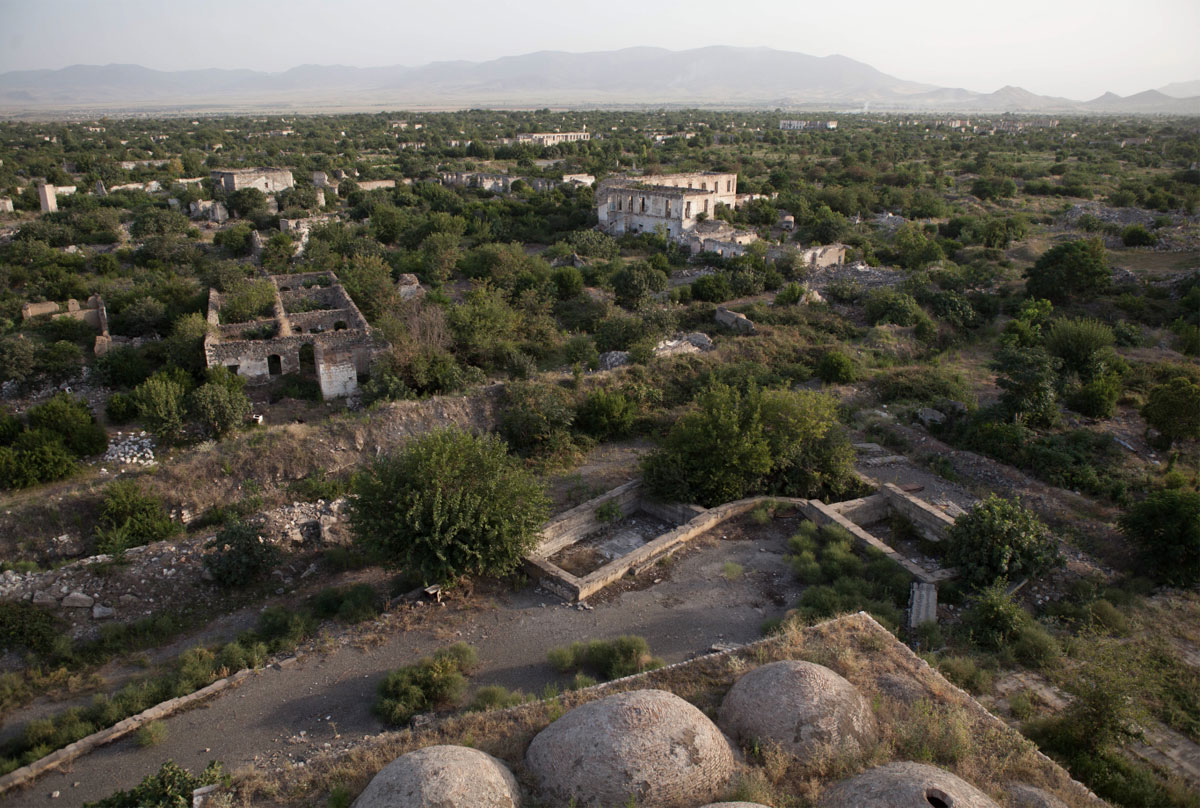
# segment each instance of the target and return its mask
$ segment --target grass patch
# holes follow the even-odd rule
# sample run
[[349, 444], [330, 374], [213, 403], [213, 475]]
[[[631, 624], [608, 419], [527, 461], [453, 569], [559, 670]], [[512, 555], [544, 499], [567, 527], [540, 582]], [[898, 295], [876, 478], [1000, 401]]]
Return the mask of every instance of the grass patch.
[[393, 726], [401, 726], [408, 723], [416, 713], [455, 706], [460, 702], [467, 686], [466, 673], [475, 666], [477, 659], [475, 650], [469, 645], [458, 643], [410, 665], [389, 672], [379, 686], [377, 698], [372, 710], [380, 719]]
[[548, 662], [560, 673], [582, 672], [586, 670], [606, 680], [616, 679], [662, 667], [662, 661], [651, 655], [648, 642], [640, 636], [627, 635], [609, 641], [595, 640], [588, 642], [579, 642], [553, 649], [548, 654]]

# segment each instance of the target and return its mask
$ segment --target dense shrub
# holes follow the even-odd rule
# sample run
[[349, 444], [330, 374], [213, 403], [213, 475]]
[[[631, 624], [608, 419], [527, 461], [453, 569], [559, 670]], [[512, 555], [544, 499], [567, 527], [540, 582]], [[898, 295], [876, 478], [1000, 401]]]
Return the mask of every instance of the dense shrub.
[[636, 412], [636, 406], [624, 393], [614, 390], [598, 389], [589, 393], [578, 406], [574, 422], [577, 429], [602, 441], [626, 436], [632, 428]]
[[11, 446], [0, 446], [0, 488], [26, 488], [45, 482], [63, 479], [75, 473], [80, 468], [74, 456], [65, 446], [60, 435], [43, 430], [27, 430], [18, 434]]
[[514, 450], [525, 456], [538, 455], [556, 455], [572, 448], [571, 427], [576, 414], [568, 391], [552, 383], [519, 382], [508, 385], [498, 427], [500, 433]]
[[943, 400], [971, 403], [975, 400], [964, 379], [955, 372], [940, 368], [921, 367], [895, 369], [878, 374], [871, 381], [872, 388], [881, 403], [907, 402], [920, 403], [936, 403]]
[[1070, 242], [1056, 246], [1041, 255], [1033, 266], [1026, 273], [1026, 289], [1030, 297], [1047, 299], [1055, 303], [1061, 303], [1076, 297], [1090, 297], [1108, 288], [1111, 283], [1111, 276], [1103, 243], [1097, 239]]
[[86, 808], [184, 808], [191, 805], [193, 792], [201, 787], [229, 782], [220, 763], [212, 762], [197, 776], [168, 759], [156, 773], [147, 776], [135, 787], [127, 791], [119, 791], [101, 800], [86, 804]]
[[346, 587], [330, 587], [322, 590], [309, 601], [315, 617], [322, 619], [336, 619], [349, 624], [357, 623], [373, 618], [379, 614], [379, 598], [375, 591], [369, 584], [362, 583]]
[[234, 522], [224, 527], [205, 546], [210, 552], [204, 556], [204, 565], [218, 584], [228, 588], [242, 588], [265, 576], [275, 565], [281, 552], [261, 536], [256, 526], [242, 522]]
[[64, 446], [78, 458], [104, 453], [108, 443], [104, 429], [97, 423], [86, 402], [67, 393], [59, 393], [47, 401], [30, 408], [27, 415], [30, 430], [42, 429], [60, 435]]
[[1058, 376], [1060, 361], [1038, 346], [1021, 349], [1013, 347], [1003, 347], [996, 355], [993, 365], [998, 374], [996, 383], [1002, 390], [1000, 402], [1009, 420], [1034, 426], [1049, 426], [1058, 422]]
[[734, 297], [733, 291], [727, 273], [718, 272], [699, 277], [691, 285], [691, 294], [693, 299], [713, 303], [722, 303]]
[[24, 601], [0, 600], [0, 647], [9, 652], [29, 650], [39, 653], [46, 653], [51, 650], [61, 630], [58, 619], [48, 611]]
[[1146, 229], [1145, 225], [1137, 224], [1132, 224], [1125, 227], [1121, 232], [1121, 238], [1124, 245], [1128, 247], [1153, 246], [1157, 241], [1156, 236]]
[[170, 518], [161, 500], [143, 492], [137, 483], [131, 480], [120, 480], [112, 483], [106, 489], [96, 527], [97, 547], [102, 553], [118, 553], [129, 548], [167, 539], [180, 532], [180, 526]]
[[975, 643], [988, 650], [999, 650], [1012, 640], [1031, 620], [1029, 614], [1007, 594], [1005, 585], [1001, 580], [980, 590], [976, 599], [965, 613], [963, 623]]
[[1097, 376], [1069, 393], [1066, 398], [1067, 405], [1073, 410], [1083, 415], [1094, 418], [1108, 418], [1115, 414], [1122, 387], [1120, 377], [1113, 372]]
[[744, 392], [716, 382], [696, 396], [697, 407], [677, 420], [661, 446], [643, 461], [643, 477], [652, 495], [668, 501], [698, 502], [709, 507], [758, 492], [810, 497], [850, 488], [853, 453], [837, 416], [834, 400], [814, 392], [759, 391], [755, 386]]
[[817, 364], [816, 373], [821, 380], [827, 383], [849, 383], [854, 381], [856, 377], [856, 370], [854, 360], [844, 353], [836, 350], [830, 350], [823, 354]]
[[1181, 376], [1151, 389], [1141, 413], [1148, 424], [1159, 431], [1167, 442], [1172, 443], [1183, 440], [1200, 438], [1200, 384]]
[[928, 316], [912, 296], [889, 289], [878, 289], [869, 294], [865, 303], [865, 312], [867, 319], [872, 325], [891, 324], [902, 326], [915, 326]]
[[1014, 501], [1003, 499], [993, 494], [955, 521], [946, 539], [946, 561], [956, 567], [964, 581], [978, 587], [984, 587], [999, 579], [1015, 582], [1021, 578], [1039, 575], [1059, 563], [1058, 544], [1046, 526], [1030, 511]]
[[505, 443], [493, 435], [475, 436], [457, 429], [444, 429], [420, 437], [396, 455], [382, 459], [355, 480], [350, 509], [353, 529], [360, 544], [394, 564], [404, 567], [411, 576], [429, 583], [451, 581], [461, 575], [504, 574], [513, 570], [538, 540], [538, 533], [548, 514], [548, 501], [538, 481], [507, 454]]
[[830, 525], [819, 528], [813, 522], [804, 522], [788, 542], [789, 560], [798, 579], [807, 586], [797, 605], [797, 612], [805, 620], [814, 621], [850, 611], [866, 610], [887, 626], [897, 630], [901, 622], [903, 605], [908, 597], [911, 577], [904, 569], [873, 548], [865, 548], [860, 555], [855, 549], [853, 538], [842, 528]]
[[461, 700], [467, 685], [466, 673], [475, 665], [476, 656], [474, 649], [467, 645], [459, 643], [420, 660], [416, 663], [389, 672], [379, 685], [378, 694], [373, 710], [380, 719], [393, 726], [405, 725], [416, 713], [457, 705]]
[[1120, 526], [1124, 534], [1141, 552], [1145, 568], [1153, 573], [1159, 580], [1183, 586], [1193, 586], [1200, 581], [1200, 493], [1176, 489], [1158, 491], [1131, 508], [1120, 518]]
[[579, 671], [588, 671], [606, 680], [621, 678], [661, 667], [663, 662], [651, 654], [648, 642], [642, 636], [620, 636], [610, 641], [595, 640], [588, 642], [577, 642], [570, 645], [552, 649], [548, 654], [548, 661], [559, 673], [569, 673]]
[[185, 397], [187, 393], [187, 384], [176, 375], [160, 372], [149, 378], [134, 390], [132, 396], [137, 407], [139, 416], [146, 428], [162, 441], [172, 441], [181, 438], [186, 421]]
[[599, 354], [595, 342], [590, 336], [581, 334], [569, 338], [564, 346], [564, 358], [568, 364], [574, 366], [578, 365], [584, 368], [594, 370], [598, 368], [599, 362]]
[[1114, 331], [1108, 326], [1097, 320], [1089, 318], [1058, 319], [1051, 323], [1045, 335], [1045, 345], [1048, 352], [1062, 361], [1064, 371], [1078, 375], [1084, 381], [1092, 379], [1103, 369], [1105, 352], [1110, 353], [1115, 341]]

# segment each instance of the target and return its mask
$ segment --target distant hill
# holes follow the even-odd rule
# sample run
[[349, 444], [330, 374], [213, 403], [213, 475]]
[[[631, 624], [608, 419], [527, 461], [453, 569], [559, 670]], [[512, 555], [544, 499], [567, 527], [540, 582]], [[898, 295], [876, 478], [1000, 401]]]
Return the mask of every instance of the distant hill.
[[0, 114], [12, 115], [56, 111], [113, 113], [197, 110], [230, 111], [257, 109], [380, 109], [413, 106], [607, 106], [663, 104], [715, 107], [767, 107], [825, 109], [933, 110], [951, 112], [1072, 112], [1200, 114], [1200, 88], [1189, 97], [1176, 97], [1200, 81], [1170, 86], [1172, 93], [1151, 90], [1125, 99], [1108, 94], [1088, 103], [1037, 95], [1016, 86], [985, 94], [959, 88], [942, 88], [895, 78], [861, 62], [839, 55], [820, 57], [766, 48], [715, 47], [680, 51], [646, 47], [587, 53], [545, 51], [481, 62], [453, 61], [410, 67], [359, 68], [346, 66], [303, 65], [280, 73], [217, 69], [165, 72], [134, 65], [74, 66], [58, 70], [19, 71], [0, 74]]
[[1200, 80], [1177, 82], [1158, 88], [1158, 91], [1163, 94], [1175, 98], [1189, 98], [1200, 96]]

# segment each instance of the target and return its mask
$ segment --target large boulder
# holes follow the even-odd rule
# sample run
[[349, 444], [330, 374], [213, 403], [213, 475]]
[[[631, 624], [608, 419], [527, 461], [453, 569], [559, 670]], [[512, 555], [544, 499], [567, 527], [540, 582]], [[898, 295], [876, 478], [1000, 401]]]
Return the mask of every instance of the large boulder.
[[909, 762], [901, 762], [878, 766], [830, 788], [820, 799], [817, 808], [999, 808], [998, 804], [985, 794], [952, 773], [932, 766]]
[[521, 801], [519, 787], [513, 775], [501, 761], [481, 751], [461, 746], [439, 745], [420, 749], [401, 756], [380, 771], [353, 804], [353, 808], [519, 808]]
[[1067, 804], [1057, 797], [1039, 788], [1026, 784], [1013, 782], [1006, 785], [1010, 803], [1013, 808], [1068, 808]]
[[672, 693], [658, 690], [642, 690], [618, 694], [581, 705], [553, 723], [534, 738], [526, 753], [526, 765], [539, 785], [542, 796], [552, 804], [572, 804], [581, 807], [625, 805], [632, 797], [640, 808], [691, 808], [717, 798], [733, 776], [735, 765], [733, 749], [717, 727], [698, 709]]
[[877, 739], [877, 725], [870, 706], [865, 697], [848, 681], [828, 668], [804, 661], [789, 660], [763, 665], [743, 675], [730, 689], [720, 707], [718, 724], [728, 735], [746, 744], [770, 742], [796, 757], [801, 765], [815, 765], [830, 755], [860, 754]]

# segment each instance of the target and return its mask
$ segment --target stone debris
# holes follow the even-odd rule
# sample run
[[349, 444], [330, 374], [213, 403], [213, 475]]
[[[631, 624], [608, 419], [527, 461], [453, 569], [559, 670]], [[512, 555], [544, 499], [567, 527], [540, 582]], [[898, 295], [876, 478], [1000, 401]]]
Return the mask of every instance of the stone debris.
[[630, 358], [629, 352], [625, 351], [611, 351], [600, 354], [598, 366], [599, 370], [606, 371], [629, 364]]
[[153, 437], [143, 430], [137, 433], [132, 432], [128, 433], [118, 432], [110, 439], [108, 448], [103, 457], [103, 463], [120, 463], [130, 465], [152, 465], [156, 462], [155, 457], [155, 451], [156, 445]]

